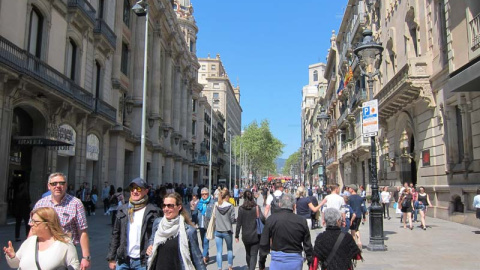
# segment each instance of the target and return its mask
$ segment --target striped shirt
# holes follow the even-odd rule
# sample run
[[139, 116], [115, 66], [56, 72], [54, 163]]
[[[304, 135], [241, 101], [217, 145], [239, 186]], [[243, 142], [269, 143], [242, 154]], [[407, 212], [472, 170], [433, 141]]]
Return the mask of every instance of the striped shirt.
[[60, 222], [64, 232], [70, 236], [72, 240], [75, 245], [79, 244], [80, 240], [80, 231], [88, 229], [87, 221], [84, 208], [82, 203], [79, 199], [68, 194], [65, 195], [59, 204], [55, 204], [52, 200], [51, 195], [45, 197], [41, 199], [35, 204], [34, 209], [41, 207], [49, 207], [54, 208], [59, 217]]

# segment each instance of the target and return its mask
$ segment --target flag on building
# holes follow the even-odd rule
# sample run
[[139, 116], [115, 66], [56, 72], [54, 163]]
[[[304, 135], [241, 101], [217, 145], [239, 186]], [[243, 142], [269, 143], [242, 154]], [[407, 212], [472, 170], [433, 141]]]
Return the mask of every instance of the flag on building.
[[337, 95], [340, 96], [341, 96], [343, 90], [345, 86], [343, 79], [342, 79], [339, 84], [339, 86], [337, 90]]
[[353, 77], [353, 72], [351, 67], [349, 67], [349, 69], [346, 74], [345, 77], [344, 82], [344, 86], [345, 88]]

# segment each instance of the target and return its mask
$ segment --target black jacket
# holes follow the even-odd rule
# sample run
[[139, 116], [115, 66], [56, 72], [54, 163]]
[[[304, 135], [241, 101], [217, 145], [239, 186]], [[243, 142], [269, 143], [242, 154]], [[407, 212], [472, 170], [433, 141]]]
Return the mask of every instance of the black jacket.
[[257, 207], [259, 208], [259, 215], [262, 223], [265, 223], [265, 218], [260, 207], [259, 206], [249, 209], [246, 209], [242, 207], [238, 207], [238, 214], [236, 230], [235, 234], [235, 238], [239, 238], [240, 230], [242, 230], [242, 242], [245, 244], [255, 244], [259, 242], [261, 237], [257, 234], [256, 211]]
[[[264, 268], [266, 257], [270, 251], [270, 249], [274, 251], [280, 251], [286, 253], [300, 253], [304, 251], [308, 262], [312, 263], [312, 248], [310, 232], [307, 223], [306, 219], [293, 213], [293, 211], [288, 209], [281, 209], [276, 213], [271, 215], [267, 220], [260, 241], [260, 257], [259, 264], [260, 268]], [[270, 248], [270, 239], [272, 240]]]
[[[126, 261], [128, 256], [127, 251], [128, 229], [127, 222], [129, 222], [128, 211], [128, 204], [124, 204], [117, 210], [116, 218], [112, 232], [111, 240], [107, 257], [107, 261], [116, 261], [120, 264]], [[152, 233], [153, 223], [158, 216], [159, 209], [152, 204], [148, 204], [146, 207], [143, 220], [141, 232], [140, 255], [142, 265], [146, 265], [147, 261], [146, 251], [149, 245], [149, 239]]]
[[[329, 263], [328, 268], [330, 270], [332, 269], [337, 270], [346, 270], [352, 268], [352, 260], [360, 258], [361, 251], [350, 234], [346, 233], [340, 245], [335, 254]], [[325, 231], [317, 236], [313, 253], [315, 257], [316, 257], [322, 262], [326, 261], [336, 242], [342, 230], [338, 227], [327, 227]]]

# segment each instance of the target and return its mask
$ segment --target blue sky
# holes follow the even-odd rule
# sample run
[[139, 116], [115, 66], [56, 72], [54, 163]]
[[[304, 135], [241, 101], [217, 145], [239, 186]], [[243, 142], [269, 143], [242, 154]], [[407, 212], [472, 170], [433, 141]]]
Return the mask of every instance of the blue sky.
[[204, 58], [210, 53], [211, 58], [219, 53], [231, 81], [235, 85], [239, 82], [241, 92], [242, 128], [256, 120], [259, 124], [264, 119], [268, 119], [272, 134], [285, 144], [281, 157], [286, 158], [299, 149], [301, 142], [301, 88], [308, 83], [308, 66], [314, 63], [325, 62], [332, 30], [338, 31], [347, 0], [307, 0], [301, 1], [279, 0], [192, 0], [196, 22], [199, 29], [197, 45], [197, 57]]

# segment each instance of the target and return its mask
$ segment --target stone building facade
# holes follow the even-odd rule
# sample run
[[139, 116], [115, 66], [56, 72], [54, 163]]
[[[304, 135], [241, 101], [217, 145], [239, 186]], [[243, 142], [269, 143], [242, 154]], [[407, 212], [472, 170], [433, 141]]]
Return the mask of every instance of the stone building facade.
[[[378, 99], [380, 132], [376, 138], [378, 178], [380, 186], [398, 186], [406, 182], [425, 187], [430, 196], [433, 205], [429, 215], [471, 225], [477, 225], [472, 206], [473, 195], [480, 184], [477, 178], [479, 171], [480, 144], [478, 124], [480, 117], [480, 96], [478, 92], [478, 74], [476, 66], [480, 52], [478, 41], [480, 4], [475, 1], [449, 1], [445, 0], [425, 1], [406, 0], [373, 1], [349, 0], [338, 34], [332, 34], [330, 50], [327, 59], [326, 78], [329, 82], [322, 106], [329, 112], [331, 119], [328, 130], [330, 147], [338, 150], [329, 152], [327, 165], [328, 181], [346, 185], [352, 183], [369, 186], [370, 180], [371, 153], [370, 142], [361, 136], [361, 108], [363, 100]], [[381, 59], [377, 64], [380, 76], [375, 76], [371, 86], [362, 74], [359, 62], [353, 51], [361, 40], [364, 29], [372, 29], [374, 40], [384, 47]]]

